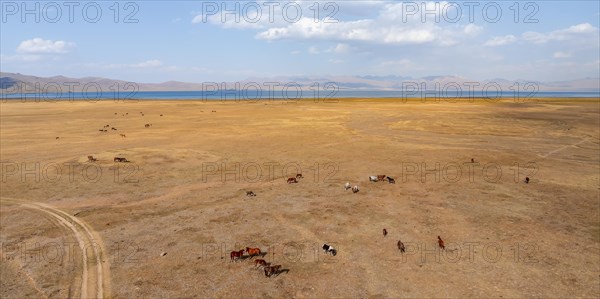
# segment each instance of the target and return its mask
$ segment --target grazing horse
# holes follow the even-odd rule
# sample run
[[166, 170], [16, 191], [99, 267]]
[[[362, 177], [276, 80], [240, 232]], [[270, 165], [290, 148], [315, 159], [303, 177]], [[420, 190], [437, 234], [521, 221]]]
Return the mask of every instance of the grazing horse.
[[276, 265], [274, 266], [265, 266], [264, 269], [265, 276], [268, 277], [272, 276], [274, 274], [280, 273], [279, 272], [282, 266], [280, 265]]
[[527, 185], [528, 184], [530, 180], [529, 177], [526, 177], [524, 181]]
[[57, 137], [54, 139], [59, 139], [61, 137]]
[[386, 175], [377, 175], [377, 181], [384, 181], [386, 177]]
[[115, 157], [114, 160], [114, 162], [130, 162], [125, 158]]
[[90, 162], [94, 162], [98, 160], [91, 155], [88, 156], [88, 161]]
[[475, 163], [474, 159], [472, 157], [471, 159], [471, 163]]
[[386, 229], [384, 227], [383, 231], [383, 235], [384, 237], [387, 236], [388, 233]]
[[254, 197], [257, 195], [252, 191], [246, 191], [246, 196], [249, 197]]
[[352, 192], [355, 193], [359, 192], [359, 190], [358, 186], [354, 185], [356, 186], [352, 187]]
[[397, 244], [397, 246], [401, 253], [405, 253], [405, 246], [401, 241], [400, 239]]
[[261, 266], [265, 267], [269, 265], [268, 264], [264, 259], [258, 259], [254, 261], [254, 265], [255, 267], [260, 265]]
[[300, 179], [304, 177], [303, 176], [301, 173], [297, 173], [299, 174], [296, 174], [296, 179]]
[[241, 251], [233, 251], [230, 253], [230, 257], [232, 262], [236, 260], [241, 258], [243, 255], [244, 249], [239, 250]]
[[377, 176], [369, 176], [369, 180], [373, 182], [377, 182], [378, 180]]
[[149, 128], [150, 126], [150, 124], [145, 124], [145, 128]]
[[444, 241], [442, 240], [440, 236], [438, 236], [438, 242], [439, 248], [442, 248], [440, 249], [445, 250], [445, 248]]
[[393, 178], [389, 177], [387, 177], [388, 183], [391, 184], [395, 184], [395, 180]]
[[122, 138], [126, 138], [126, 135], [125, 134], [121, 134], [120, 135]]
[[247, 253], [250, 257], [251, 258], [256, 255], [261, 255], [261, 251], [260, 248], [252, 248], [246, 247], [246, 251]]
[[327, 244], [323, 244], [322, 248], [326, 254], [331, 252], [332, 256], [336, 256], [337, 252], [337, 250], [332, 246]]
[[351, 186], [349, 182], [348, 182], [344, 185], [344, 189], [347, 190], [351, 189]]
[[287, 179], [287, 182], [288, 184], [293, 183], [298, 183], [298, 181], [295, 177], [291, 177]]
[[115, 130], [116, 132], [117, 128], [111, 127], [111, 130]]

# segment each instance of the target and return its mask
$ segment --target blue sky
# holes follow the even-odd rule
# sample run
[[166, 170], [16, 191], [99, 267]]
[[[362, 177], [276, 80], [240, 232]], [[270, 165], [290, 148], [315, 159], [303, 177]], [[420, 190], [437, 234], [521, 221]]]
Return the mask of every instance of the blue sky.
[[[1, 0], [1, 71], [45, 76], [62, 75], [73, 77], [95, 76], [141, 82], [162, 82], [170, 80], [193, 82], [244, 80], [250, 78], [297, 76], [392, 75], [418, 77], [437, 75], [451, 75], [480, 80], [498, 78], [548, 81], [567, 80], [600, 76], [600, 10], [598, 1], [470, 1], [466, 2], [380, 1], [122, 1], [9, 1]], [[222, 7], [234, 12], [225, 14]]]

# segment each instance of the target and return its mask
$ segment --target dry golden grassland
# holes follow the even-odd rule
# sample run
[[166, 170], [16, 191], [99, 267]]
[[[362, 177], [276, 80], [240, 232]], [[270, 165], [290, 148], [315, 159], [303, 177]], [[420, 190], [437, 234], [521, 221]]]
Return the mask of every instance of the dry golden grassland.
[[[219, 101], [39, 102], [4, 101], [0, 105], [0, 136], [2, 171], [0, 210], [0, 298], [101, 296], [111, 298], [222, 298], [480, 297], [600, 297], [600, 147], [600, 99], [587, 99], [538, 99], [528, 102], [472, 100], [451, 102], [392, 99], [342, 99], [333, 103], [298, 101], [223, 102]], [[267, 278], [248, 257], [231, 263], [229, 252], [255, 246], [268, 253], [262, 258], [287, 270]], [[397, 183], [369, 182], [368, 175], [392, 176]], [[339, 250], [335, 257], [324, 254], [320, 247], [325, 242]], [[285, 179], [301, 171], [304, 177], [296, 184], [287, 184]], [[358, 194], [343, 189], [345, 182], [360, 186]], [[396, 244], [401, 239], [408, 251], [401, 255]], [[446, 250], [437, 247], [437, 235], [445, 240]], [[114, 163], [113, 157], [125, 157], [130, 163]], [[251, 189], [257, 197], [245, 196]], [[88, 162], [88, 154], [99, 160]]]

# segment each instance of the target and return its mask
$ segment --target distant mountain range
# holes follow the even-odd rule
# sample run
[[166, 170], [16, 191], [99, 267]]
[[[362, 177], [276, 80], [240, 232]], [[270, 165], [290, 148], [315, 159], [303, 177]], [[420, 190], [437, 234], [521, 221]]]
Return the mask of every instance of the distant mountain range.
[[[227, 89], [243, 88], [246, 84], [257, 83], [265, 90], [269, 88], [266, 82], [275, 82], [280, 84], [273, 89], [280, 89], [287, 84], [297, 84], [304, 89], [314, 88], [317, 82], [321, 90], [329, 82], [333, 82], [342, 90], [408, 90], [408, 88], [419, 88], [423, 90], [444, 90], [455, 91], [458, 85], [465, 93], [470, 88], [481, 91], [486, 84], [490, 87], [490, 92], [494, 91], [494, 86], [499, 87], [503, 90], [515, 90], [519, 83], [519, 90], [524, 91], [547, 91], [596, 92], [600, 91], [600, 78], [588, 78], [566, 81], [543, 82], [532, 80], [521, 80], [512, 81], [504, 79], [492, 79], [480, 81], [454, 76], [430, 76], [418, 78], [391, 75], [387, 76], [366, 76], [296, 76], [261, 78], [252, 78], [237, 82], [225, 82]], [[0, 93], [27, 93], [54, 92], [61, 91], [65, 93], [70, 92], [94, 92], [99, 88], [103, 91], [114, 91], [118, 88], [120, 92], [127, 91], [191, 91], [214, 90], [221, 87], [222, 82], [205, 82], [196, 83], [173, 81], [158, 83], [142, 83], [96, 77], [70, 78], [62, 76], [40, 77], [15, 73], [0, 72]], [[248, 89], [257, 89], [249, 85]]]

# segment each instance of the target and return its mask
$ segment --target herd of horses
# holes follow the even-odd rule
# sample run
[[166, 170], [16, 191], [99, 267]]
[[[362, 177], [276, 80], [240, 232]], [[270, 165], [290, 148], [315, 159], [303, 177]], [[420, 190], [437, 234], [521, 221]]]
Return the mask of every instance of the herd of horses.
[[[127, 163], [132, 162], [123, 157], [114, 157], [113, 161], [116, 163]], [[87, 158], [88, 158], [88, 162], [98, 162], [98, 159], [96, 158], [92, 155], [88, 155]]]
[[[383, 181], [387, 179], [389, 184], [395, 184], [395, 180], [392, 178], [388, 176], [384, 175], [372, 175], [374, 176], [369, 176], [369, 180], [373, 182]], [[348, 182], [344, 184], [344, 189], [347, 190], [352, 189], [353, 194], [354, 193], [358, 193], [360, 191], [358, 186], [356, 185], [355, 184], [352, 188], [350, 182]]]
[[[266, 277], [270, 277], [273, 275], [278, 275], [283, 272], [289, 272], [289, 269], [282, 269], [282, 265], [272, 265], [263, 259], [256, 259], [254, 262], [254, 267], [262, 268]], [[235, 262], [239, 260], [244, 259], [244, 250], [247, 254], [247, 258], [251, 259], [256, 256], [264, 257], [268, 253], [262, 252], [260, 248], [253, 248], [247, 247], [238, 251], [232, 251], [230, 254], [230, 261]]]
[[389, 184], [395, 184], [395, 180], [392, 178], [388, 176], [384, 175], [375, 175], [373, 176], [369, 176], [369, 180], [373, 182], [377, 182], [386, 180], [387, 179]]
[[[105, 125], [102, 128], [97, 131], [105, 133], [109, 132], [109, 127], [110, 129], [110, 131], [117, 131], [118, 129], [114, 127], [112, 127], [109, 124]], [[143, 126], [146, 128], [150, 128], [152, 125], [151, 123], [147, 123]], [[120, 137], [125, 138], [126, 138], [126, 135], [124, 134], [120, 134]], [[130, 115], [127, 113], [123, 113], [120, 115], [125, 116]], [[140, 112], [141, 116], [142, 116], [146, 115], [142, 112]], [[117, 111], [116, 113], [115, 111], [114, 115], [118, 115]], [[161, 118], [163, 115], [164, 114], [160, 114]]]
[[[264, 252], [259, 248], [251, 248], [247, 247], [238, 251], [231, 251], [230, 256], [230, 262], [235, 262], [247, 258], [251, 260], [253, 257], [258, 256], [264, 257], [268, 252]], [[281, 265], [273, 265], [265, 260], [263, 259], [255, 259], [254, 262], [254, 268], [260, 268], [262, 267], [265, 277], [277, 276], [283, 272], [289, 272], [289, 269], [283, 269]], [[323, 244], [322, 248], [325, 254], [330, 254], [333, 256], [337, 256], [337, 250], [332, 246], [327, 244]], [[246, 252], [248, 256], [244, 256], [244, 252]]]
[[[253, 257], [258, 256], [264, 257], [268, 252], [264, 252], [259, 248], [253, 248], [247, 247], [238, 251], [231, 251], [230, 256], [230, 262], [236, 262], [247, 258], [251, 260]], [[289, 272], [289, 269], [282, 269], [282, 265], [273, 265], [265, 260], [263, 259], [256, 259], [254, 262], [254, 268], [260, 268], [262, 267], [265, 277], [270, 277], [274, 275], [278, 276], [281, 272]], [[325, 254], [330, 254], [333, 256], [337, 256], [337, 250], [332, 246], [328, 244], [323, 244], [322, 248]], [[404, 254], [406, 252], [406, 248], [404, 244], [401, 240], [398, 240], [397, 247], [401, 254]], [[441, 250], [445, 250], [445, 246], [444, 242], [440, 236], [437, 236], [438, 246]], [[385, 237], [389, 234], [385, 227], [383, 230], [383, 236]], [[244, 256], [244, 252], [248, 253]]]
[[[231, 263], [247, 258], [251, 259], [257, 256], [263, 257], [268, 253], [261, 251], [261, 248], [253, 248], [247, 247], [238, 251], [231, 251], [230, 256]], [[272, 265], [264, 259], [256, 259], [254, 262], [254, 267], [262, 268], [265, 277], [277, 276], [283, 272], [289, 272], [289, 269], [282, 269], [282, 265]], [[384, 175], [369, 175], [369, 181], [374, 182], [378, 182], [387, 180], [389, 184], [395, 184], [395, 180], [391, 177]], [[327, 244], [323, 244], [322, 248], [325, 254], [337, 255], [337, 250], [332, 246]], [[287, 178], [287, 184], [298, 183], [303, 178], [302, 173], [298, 173], [293, 177]], [[359, 188], [356, 184], [351, 188], [351, 184], [348, 182], [344, 184], [344, 189], [347, 190], [352, 189], [353, 193], [359, 192]], [[396, 244], [399, 251], [402, 254], [406, 252], [406, 248], [404, 244], [400, 239]], [[445, 250], [445, 244], [442, 238], [438, 234], [437, 238], [438, 246], [441, 250]], [[116, 163], [125, 163], [130, 161], [123, 157], [114, 157], [113, 161]], [[99, 160], [91, 155], [87, 157], [89, 162], [96, 162]], [[250, 197], [254, 197], [257, 195], [252, 191], [246, 191], [246, 196]], [[110, 125], [106, 125], [99, 131], [106, 132]], [[384, 237], [388, 236], [388, 231], [384, 227], [383, 232]], [[529, 177], [526, 177], [524, 181], [527, 185], [530, 181]], [[151, 124], [145, 124], [146, 129], [153, 125]], [[110, 129], [116, 131], [117, 129], [113, 127]], [[473, 164], [475, 159], [470, 159]], [[243, 256], [245, 251], [248, 256]], [[121, 133], [121, 137], [125, 137], [125, 135]]]

